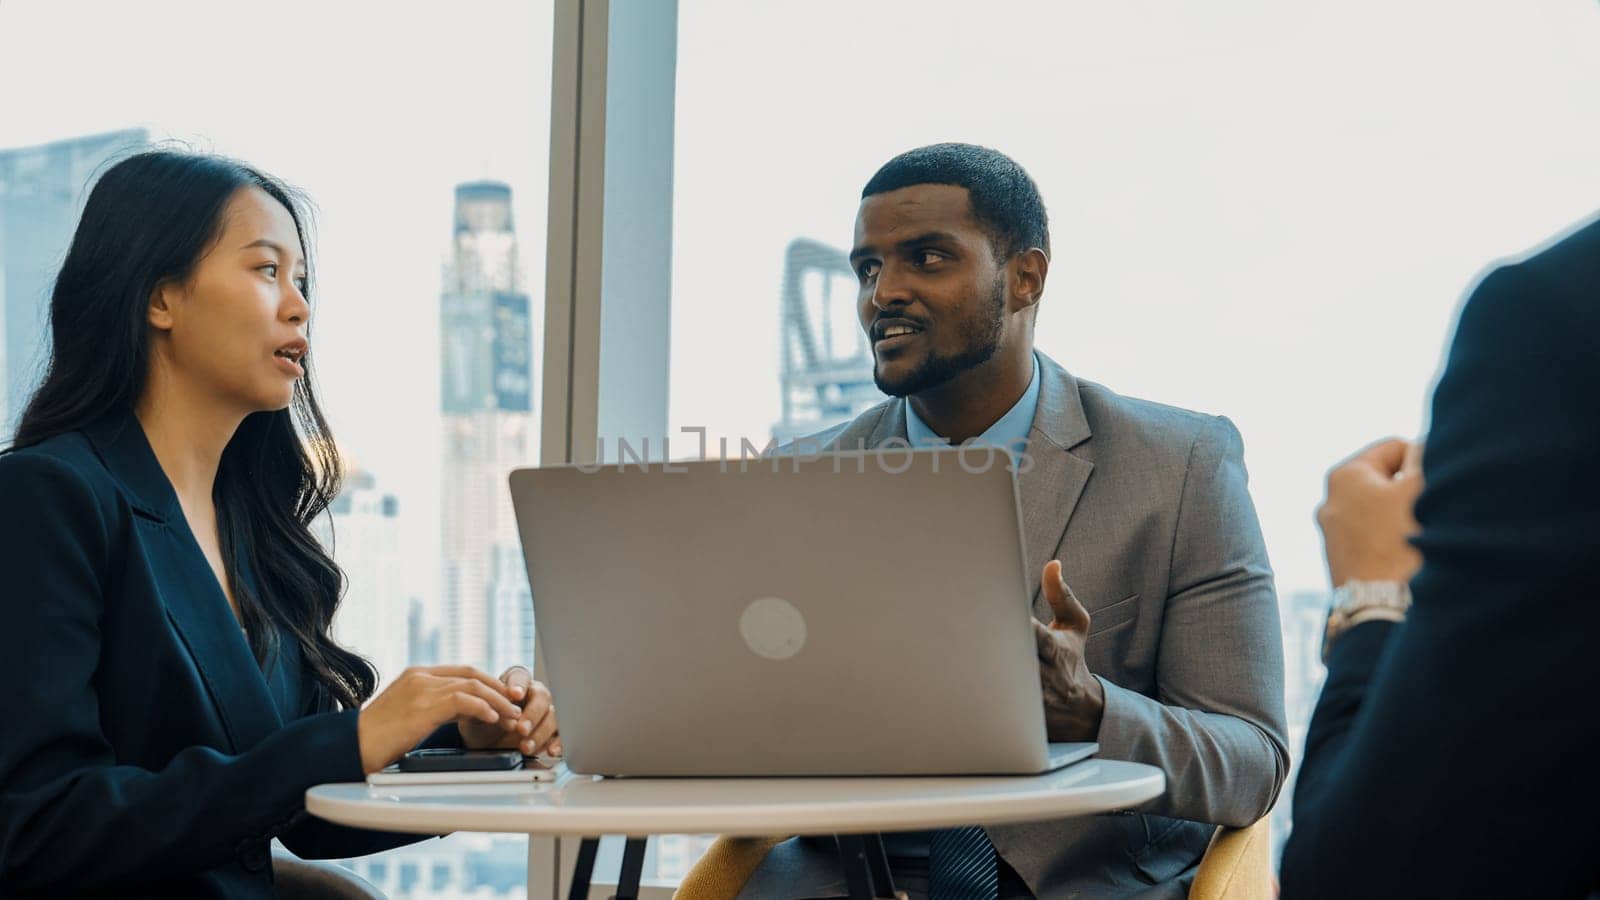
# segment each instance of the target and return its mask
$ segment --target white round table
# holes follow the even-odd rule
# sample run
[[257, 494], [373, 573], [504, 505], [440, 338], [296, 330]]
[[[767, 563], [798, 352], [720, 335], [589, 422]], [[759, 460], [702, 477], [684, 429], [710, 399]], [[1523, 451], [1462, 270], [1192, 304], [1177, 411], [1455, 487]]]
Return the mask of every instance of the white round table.
[[[526, 784], [375, 786], [359, 783], [319, 785], [306, 792], [307, 811], [321, 818], [348, 826], [413, 833], [464, 831], [570, 836], [629, 835], [641, 861], [644, 838], [654, 834], [718, 833], [727, 835], [828, 834], [852, 835], [925, 830], [964, 825], [996, 825], [1082, 816], [1128, 808], [1160, 795], [1166, 788], [1163, 773], [1153, 766], [1110, 760], [1092, 759], [1038, 776], [846, 778], [605, 779], [562, 772], [554, 782]], [[631, 858], [625, 856], [624, 883]]]

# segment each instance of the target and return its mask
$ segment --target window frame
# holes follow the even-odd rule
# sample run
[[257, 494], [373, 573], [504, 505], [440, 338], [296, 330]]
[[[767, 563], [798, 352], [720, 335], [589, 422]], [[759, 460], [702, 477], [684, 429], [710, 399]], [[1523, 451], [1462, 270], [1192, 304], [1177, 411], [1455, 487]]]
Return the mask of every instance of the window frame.
[[[670, 364], [672, 213], [678, 0], [555, 0], [553, 36], [540, 466], [588, 463], [599, 458], [601, 436], [662, 436], [663, 445], [652, 443], [651, 458], [664, 458]], [[529, 841], [529, 897], [544, 900], [564, 898], [575, 867], [579, 839], [533, 835]], [[616, 890], [612, 873], [599, 873], [590, 897], [606, 898]], [[640, 898], [666, 900], [674, 893], [669, 885], [642, 886]], [[535, 676], [544, 679], [543, 653], [535, 650]]]

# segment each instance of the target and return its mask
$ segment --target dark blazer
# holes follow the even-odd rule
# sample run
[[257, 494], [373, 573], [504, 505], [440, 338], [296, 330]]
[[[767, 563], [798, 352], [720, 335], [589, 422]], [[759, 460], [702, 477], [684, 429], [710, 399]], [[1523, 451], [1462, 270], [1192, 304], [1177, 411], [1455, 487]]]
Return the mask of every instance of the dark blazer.
[[[303, 857], [337, 858], [365, 854], [419, 839], [337, 827], [307, 816], [302, 794], [314, 784], [363, 780], [357, 737], [357, 711], [340, 711], [308, 675], [295, 642], [286, 635], [275, 658], [259, 667], [136, 419], [128, 414], [0, 456], [0, 740], [0, 896], [59, 895], [274, 897], [268, 843], [275, 837]], [[248, 567], [235, 576], [255, 584]]]
[[1600, 716], [1594, 695], [1600, 677], [1600, 357], [1600, 224], [1595, 222], [1524, 262], [1494, 270], [1467, 300], [1435, 399], [1424, 459], [1425, 489], [1416, 507], [1424, 565], [1412, 583], [1414, 606], [1405, 624], [1370, 623], [1358, 626], [1333, 645], [1327, 681], [1310, 726], [1281, 871], [1283, 897], [1582, 897], [1600, 887]]

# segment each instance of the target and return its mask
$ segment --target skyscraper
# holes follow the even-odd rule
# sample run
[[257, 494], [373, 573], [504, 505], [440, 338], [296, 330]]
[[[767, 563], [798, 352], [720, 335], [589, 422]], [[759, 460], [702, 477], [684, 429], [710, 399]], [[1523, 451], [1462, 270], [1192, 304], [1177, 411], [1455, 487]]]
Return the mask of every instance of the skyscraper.
[[347, 576], [347, 589], [333, 621], [334, 640], [368, 658], [378, 670], [381, 685], [391, 682], [408, 664], [410, 609], [405, 592], [397, 498], [379, 489], [375, 477], [352, 466], [341, 491], [330, 506], [330, 515], [317, 521], [331, 524], [332, 543], [323, 527], [317, 531]]
[[0, 440], [8, 442], [27, 400], [42, 376], [48, 353], [46, 328], [49, 294], [79, 219], [91, 179], [107, 160], [147, 144], [146, 131], [133, 129], [65, 140], [45, 145], [0, 151], [0, 311], [0, 348], [4, 348], [0, 376], [4, 381], [0, 397]]
[[482, 666], [493, 674], [532, 658], [533, 636], [531, 598], [505, 476], [512, 468], [533, 463], [532, 348], [529, 296], [520, 290], [521, 277], [509, 186], [496, 182], [471, 182], [456, 187], [452, 259], [446, 267], [441, 301], [442, 403], [444, 441], [442, 491], [442, 586], [441, 653], [443, 661]]

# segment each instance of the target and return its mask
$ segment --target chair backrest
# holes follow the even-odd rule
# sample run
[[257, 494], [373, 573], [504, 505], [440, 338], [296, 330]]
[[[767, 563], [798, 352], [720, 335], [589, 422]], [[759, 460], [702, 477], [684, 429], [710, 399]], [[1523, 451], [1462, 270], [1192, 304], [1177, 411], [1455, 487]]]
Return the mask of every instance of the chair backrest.
[[1264, 818], [1245, 828], [1217, 828], [1199, 867], [1189, 893], [1189, 900], [1273, 900], [1275, 893], [1271, 869], [1271, 844], [1270, 818]]

